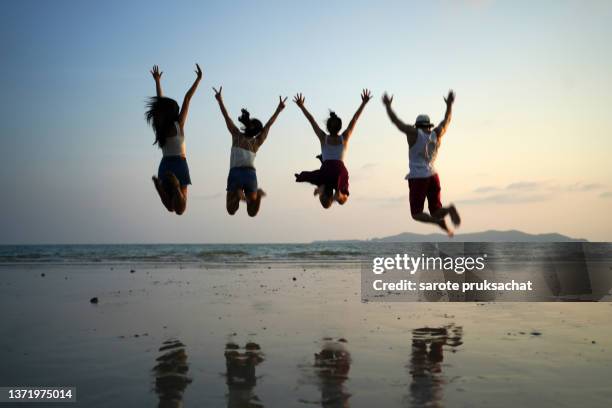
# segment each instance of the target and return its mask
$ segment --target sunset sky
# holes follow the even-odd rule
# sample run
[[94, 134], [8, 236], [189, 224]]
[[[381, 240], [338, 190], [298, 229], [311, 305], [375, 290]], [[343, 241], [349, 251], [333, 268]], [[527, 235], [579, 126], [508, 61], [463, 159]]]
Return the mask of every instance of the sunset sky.
[[[0, 79], [3, 95], [0, 123], [3, 158], [0, 162], [0, 243], [308, 242], [312, 240], [379, 237], [407, 231], [422, 233], [438, 232], [430, 226], [416, 223], [410, 217], [406, 180], [408, 150], [406, 140], [389, 122], [379, 98], [385, 90], [395, 95], [394, 108], [403, 121], [413, 122], [418, 113], [428, 113], [437, 123], [444, 114], [443, 95], [452, 87], [457, 93], [454, 117], [437, 159], [443, 202], [456, 202], [465, 222], [458, 233], [495, 229], [517, 229], [532, 233], [555, 232], [596, 241], [612, 241], [612, 137], [610, 115], [612, 104], [612, 3], [608, 1], [447, 1], [429, 3], [397, 1], [281, 2], [135, 2], [24, 1], [3, 3], [0, 15]], [[294, 172], [318, 168], [319, 143], [299, 109], [289, 101], [255, 160], [260, 185], [268, 194], [256, 219], [248, 217], [243, 207], [233, 218], [225, 212], [225, 190], [231, 142], [210, 87], [223, 85], [225, 103], [235, 119], [243, 106], [265, 122], [275, 109], [279, 97], [304, 92], [307, 107], [322, 124], [331, 107], [347, 124], [359, 104], [361, 88], [369, 87], [374, 95], [357, 126], [346, 159], [351, 182], [349, 203], [325, 211], [312, 196], [312, 187], [294, 182]], [[180, 101], [194, 78], [194, 62], [200, 63], [205, 75], [192, 103], [185, 130], [192, 182], [186, 215], [169, 215], [160, 202], [149, 178], [156, 173], [161, 154], [144, 119], [144, 100], [156, 92], [149, 68], [160, 64], [165, 94]]]

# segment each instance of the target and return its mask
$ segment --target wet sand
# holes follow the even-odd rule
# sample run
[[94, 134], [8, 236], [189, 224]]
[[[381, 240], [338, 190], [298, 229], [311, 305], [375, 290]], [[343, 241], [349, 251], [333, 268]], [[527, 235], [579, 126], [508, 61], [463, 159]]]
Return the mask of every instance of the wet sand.
[[[612, 398], [612, 303], [361, 303], [359, 264], [341, 263], [330, 267], [309, 263], [236, 265], [140, 265], [0, 266], [0, 307], [3, 313], [0, 328], [0, 385], [77, 386], [77, 403], [65, 406], [102, 407], [112, 406], [209, 407], [368, 407], [453, 406], [488, 407], [534, 406], [542, 407], [607, 406]], [[92, 297], [98, 297], [98, 304], [89, 303]]]

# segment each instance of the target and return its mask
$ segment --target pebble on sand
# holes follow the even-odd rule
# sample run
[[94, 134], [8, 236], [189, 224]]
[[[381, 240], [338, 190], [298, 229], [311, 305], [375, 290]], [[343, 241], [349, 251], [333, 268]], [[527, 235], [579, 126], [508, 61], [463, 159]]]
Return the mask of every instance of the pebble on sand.
[[135, 273], [135, 271], [136, 270], [132, 269], [131, 268], [130, 273]]
[[41, 277], [45, 277], [45, 273], [41, 273]]
[[293, 277], [292, 280], [295, 281], [298, 279], [295, 277]]
[[93, 297], [90, 299], [90, 303], [95, 304], [99, 303], [98, 302], [98, 298], [97, 297]]

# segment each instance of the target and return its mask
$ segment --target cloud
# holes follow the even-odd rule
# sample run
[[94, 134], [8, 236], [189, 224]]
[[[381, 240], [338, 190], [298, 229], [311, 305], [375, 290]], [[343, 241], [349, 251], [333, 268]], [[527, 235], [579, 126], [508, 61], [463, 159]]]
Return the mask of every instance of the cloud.
[[[548, 181], [522, 181], [514, 182], [504, 186], [491, 186], [493, 185], [480, 186], [472, 191], [477, 195], [457, 202], [465, 204], [493, 203], [502, 204], [507, 204], [524, 203], [545, 201], [553, 198], [555, 194], [562, 193], [580, 193], [600, 190], [606, 187], [602, 184], [594, 183], [577, 182], [572, 184], [560, 184], [550, 180]], [[607, 197], [604, 192], [600, 197], [605, 198]]]
[[524, 194], [503, 193], [499, 194], [489, 195], [488, 196], [457, 200], [457, 204], [484, 204], [488, 203], [501, 204], [510, 204], [529, 203], [546, 201], [552, 198], [552, 194]]
[[506, 190], [532, 191], [542, 187], [544, 183], [542, 182], [516, 182], [510, 184], [506, 186]]
[[361, 166], [359, 170], [368, 170], [376, 167], [379, 166], [379, 163], [367, 163], [362, 166]]
[[487, 193], [496, 191], [500, 191], [498, 187], [490, 186], [484, 186], [475, 189], [474, 192], [479, 193]]
[[612, 191], [604, 191], [606, 192], [602, 192], [599, 196], [601, 198], [608, 199], [612, 198]]
[[586, 184], [582, 183], [577, 183], [567, 186], [566, 185], [565, 191], [570, 191], [585, 192], [603, 189], [605, 186], [601, 184], [595, 183], [590, 183]]

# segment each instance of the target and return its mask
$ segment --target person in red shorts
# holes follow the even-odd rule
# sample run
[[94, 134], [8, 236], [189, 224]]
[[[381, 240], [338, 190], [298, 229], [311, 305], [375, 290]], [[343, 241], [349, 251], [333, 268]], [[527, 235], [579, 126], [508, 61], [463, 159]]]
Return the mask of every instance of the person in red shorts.
[[[419, 115], [416, 119], [415, 125], [405, 124], [397, 117], [391, 107], [393, 97], [385, 93], [382, 100], [386, 108], [389, 117], [399, 130], [406, 134], [409, 147], [409, 173], [406, 177], [409, 185], [409, 196], [412, 218], [421, 222], [436, 224], [446, 232], [451, 238], [454, 232], [446, 225], [445, 216], [449, 215], [453, 224], [458, 227], [461, 221], [458, 211], [453, 204], [447, 207], [442, 206], [440, 194], [441, 190], [439, 177], [433, 165], [440, 145], [451, 119], [455, 93], [451, 90], [444, 99], [446, 106], [446, 112], [443, 120], [435, 129], [428, 115]], [[427, 198], [429, 214], [424, 212], [424, 205]]]
[[322, 162], [320, 168], [312, 171], [303, 171], [295, 174], [296, 182], [307, 182], [316, 186], [314, 193], [318, 197], [323, 208], [327, 209], [331, 207], [334, 201], [341, 205], [345, 204], [349, 197], [349, 174], [344, 164], [344, 158], [348, 144], [357, 122], [364, 108], [371, 98], [370, 90], [364, 89], [361, 95], [361, 103], [346, 129], [341, 133], [342, 121], [334, 112], [330, 112], [330, 116], [326, 123], [328, 133], [324, 132], [319, 126], [314, 118], [306, 108], [304, 96], [300, 93], [295, 96], [294, 101], [310, 123], [321, 145], [321, 155], [316, 157]]

